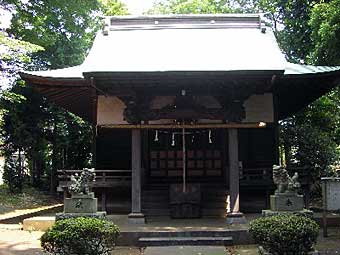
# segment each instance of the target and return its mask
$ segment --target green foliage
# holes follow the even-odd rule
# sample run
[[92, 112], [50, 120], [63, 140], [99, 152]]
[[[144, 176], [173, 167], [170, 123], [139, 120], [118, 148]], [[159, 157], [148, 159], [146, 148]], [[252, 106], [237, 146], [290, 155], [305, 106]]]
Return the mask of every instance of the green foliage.
[[[56, 173], [56, 169], [66, 168], [73, 169], [79, 169], [90, 166], [91, 160], [91, 152], [92, 130], [91, 126], [80, 118], [72, 114], [50, 104], [38, 94], [28, 87], [21, 83], [17, 83], [12, 89], [3, 92], [3, 96], [0, 99], [0, 106], [2, 110], [1, 136], [5, 155], [11, 156], [19, 150], [25, 153], [26, 159], [30, 161], [32, 185], [49, 187], [54, 190], [55, 182], [51, 183], [43, 183], [41, 179], [44, 176], [54, 179]], [[23, 176], [18, 179], [8, 179], [8, 182], [20, 180], [24, 180]], [[22, 169], [19, 173], [25, 173]]]
[[118, 0], [100, 0], [101, 6], [102, 4], [101, 9], [102, 11], [105, 16], [122, 15], [127, 15], [128, 13], [128, 11], [126, 5]]
[[111, 251], [114, 247], [118, 236], [119, 236], [119, 228], [109, 221], [101, 219], [80, 217], [80, 218], [67, 219], [58, 221], [46, 232], [45, 232], [41, 238], [41, 244], [43, 249], [51, 254], [55, 254], [72, 255], [76, 254], [87, 255], [109, 255]]
[[156, 2], [152, 8], [148, 12], [148, 14], [200, 14], [221, 13], [229, 13], [233, 10], [226, 4], [229, 1], [221, 0], [223, 1], [211, 0], [170, 0], [168, 1], [162, 1]]
[[[127, 13], [125, 6], [119, 0], [102, 0], [98, 1], [88, 0], [76, 0], [70, 1], [64, 0], [60, 1], [46, 0], [48, 1], [33, 0], [25, 2], [21, 1], [15, 3], [14, 8], [15, 12], [12, 19], [12, 23], [9, 32], [22, 40], [42, 46], [46, 50], [37, 54], [35, 65], [39, 64], [43, 66], [47, 66], [53, 69], [77, 65], [82, 63], [98, 29], [102, 27], [101, 14], [106, 14], [113, 15], [117, 14], [122, 15]], [[4, 2], [13, 2], [13, 0], [8, 0]]]
[[46, 1], [34, 0], [33, 1], [21, 2], [16, 3], [14, 10], [15, 10], [12, 20], [11, 28], [9, 32], [22, 40], [27, 41], [41, 46], [46, 50], [38, 54], [39, 62], [54, 68], [60, 68], [80, 64], [84, 59], [86, 52], [92, 41], [95, 33], [100, 27], [100, 20], [96, 14], [100, 9], [100, 5], [98, 1], [87, 0], [61, 1], [54, 1], [50, 0]]
[[[113, 15], [117, 14], [122, 15], [127, 13], [125, 6], [119, 0], [105, 0], [45, 1], [35, 0], [31, 1], [5, 0], [0, 3], [1, 7], [13, 12], [11, 27], [8, 31], [9, 35], [0, 32], [0, 41], [5, 47], [5, 51], [1, 51], [1, 65], [2, 73], [6, 72], [13, 77], [17, 77], [17, 72], [30, 64], [30, 69], [60, 68], [80, 64], [87, 53], [97, 30], [102, 26], [101, 14]], [[60, 168], [81, 169], [91, 164], [91, 153], [92, 129], [89, 123], [85, 122], [80, 118], [52, 104], [21, 82], [12, 84], [8, 83], [12, 86], [3, 92], [0, 99], [1, 129], [1, 141], [5, 155], [12, 155], [20, 150], [28, 162], [31, 185], [49, 188], [53, 193], [56, 185], [56, 170]], [[16, 175], [16, 172], [8, 172], [9, 182], [13, 181], [11, 174]], [[22, 170], [18, 172], [22, 175], [26, 171]], [[25, 180], [22, 176], [17, 180]], [[49, 184], [45, 180], [50, 180]]]
[[1, 73], [0, 84], [2, 86], [6, 86], [10, 85], [10, 83], [14, 81], [16, 73], [21, 69], [25, 67], [31, 60], [31, 56], [32, 54], [43, 50], [43, 48], [37, 45], [32, 44], [24, 41], [15, 39], [11, 37], [6, 33], [0, 31], [0, 43], [1, 47], [0, 56], [0, 75]]
[[281, 122], [280, 125], [280, 141], [286, 153], [286, 162], [288, 165], [295, 164], [302, 166], [308, 166], [311, 170], [315, 180], [319, 179], [320, 176], [328, 174], [331, 169], [331, 165], [339, 159], [339, 152], [337, 148], [340, 143], [340, 115], [338, 114], [340, 105], [339, 89], [336, 89], [327, 95], [321, 98], [298, 113], [294, 116]]
[[250, 226], [249, 230], [255, 242], [262, 246], [265, 250], [274, 255], [307, 255], [310, 250], [312, 252], [313, 246], [316, 242], [319, 230], [318, 224], [313, 220], [304, 216], [290, 215], [277, 215], [279, 216], [264, 217], [256, 219], [250, 222]]
[[340, 0], [334, 0], [332, 1], [323, 2], [314, 6], [310, 17], [309, 24], [312, 30], [311, 37], [312, 43], [313, 41], [313, 46], [309, 55], [309, 62], [313, 63], [317, 63], [323, 65], [340, 65], [340, 36], [339, 38], [340, 30]]

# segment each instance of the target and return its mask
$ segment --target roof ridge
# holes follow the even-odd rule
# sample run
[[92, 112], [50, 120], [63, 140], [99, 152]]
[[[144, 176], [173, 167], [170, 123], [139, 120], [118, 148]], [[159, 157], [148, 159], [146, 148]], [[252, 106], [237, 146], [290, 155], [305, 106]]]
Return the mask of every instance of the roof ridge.
[[258, 14], [203, 14], [175, 15], [160, 15], [138, 16], [109, 16], [105, 17], [105, 23], [103, 31], [104, 34], [108, 34], [109, 31], [120, 30], [154, 29], [197, 28], [255, 28], [259, 29], [263, 28], [262, 20], [262, 16], [259, 12]]

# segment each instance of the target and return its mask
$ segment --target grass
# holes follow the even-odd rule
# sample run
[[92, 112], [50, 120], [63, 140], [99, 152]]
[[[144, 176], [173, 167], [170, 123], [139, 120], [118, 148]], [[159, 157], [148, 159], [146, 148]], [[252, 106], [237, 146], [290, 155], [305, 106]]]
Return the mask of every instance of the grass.
[[25, 209], [31, 209], [54, 204], [60, 203], [60, 201], [54, 197], [46, 193], [31, 187], [24, 187], [22, 193], [18, 194], [13, 194], [9, 192], [8, 186], [4, 184], [0, 186], [0, 214], [5, 213], [16, 210]]

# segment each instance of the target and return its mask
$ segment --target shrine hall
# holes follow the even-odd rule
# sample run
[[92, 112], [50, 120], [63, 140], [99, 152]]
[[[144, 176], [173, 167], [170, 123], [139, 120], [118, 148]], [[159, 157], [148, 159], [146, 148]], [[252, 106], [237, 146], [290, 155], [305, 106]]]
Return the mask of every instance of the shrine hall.
[[[49, 100], [89, 122], [95, 130], [93, 140], [93, 163], [96, 173], [96, 181], [92, 187], [99, 201], [99, 209], [112, 213], [126, 213], [132, 223], [144, 223], [149, 216], [165, 215], [176, 218], [223, 217], [228, 219], [242, 217], [242, 212], [259, 211], [268, 207], [268, 197], [274, 190], [272, 175], [273, 165], [279, 163], [278, 127], [279, 121], [291, 116], [339, 84], [340, 67], [299, 65], [287, 62], [278, 44], [271, 28], [266, 26], [260, 14], [226, 14], [222, 15], [196, 15], [130, 16], [106, 17], [103, 29], [99, 31], [85, 60], [81, 65], [55, 70], [19, 73], [26, 83]], [[74, 173], [81, 169], [60, 169], [59, 173]], [[60, 179], [59, 188], [66, 188], [67, 180]]]

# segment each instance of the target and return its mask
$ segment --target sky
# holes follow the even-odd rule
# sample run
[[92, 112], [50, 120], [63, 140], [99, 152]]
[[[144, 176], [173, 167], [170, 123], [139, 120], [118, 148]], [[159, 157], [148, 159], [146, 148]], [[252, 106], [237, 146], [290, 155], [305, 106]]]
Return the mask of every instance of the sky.
[[152, 5], [154, 1], [155, 0], [120, 0], [123, 2], [127, 5], [128, 9], [130, 14], [135, 15], [139, 15], [143, 14], [143, 12], [147, 11]]

